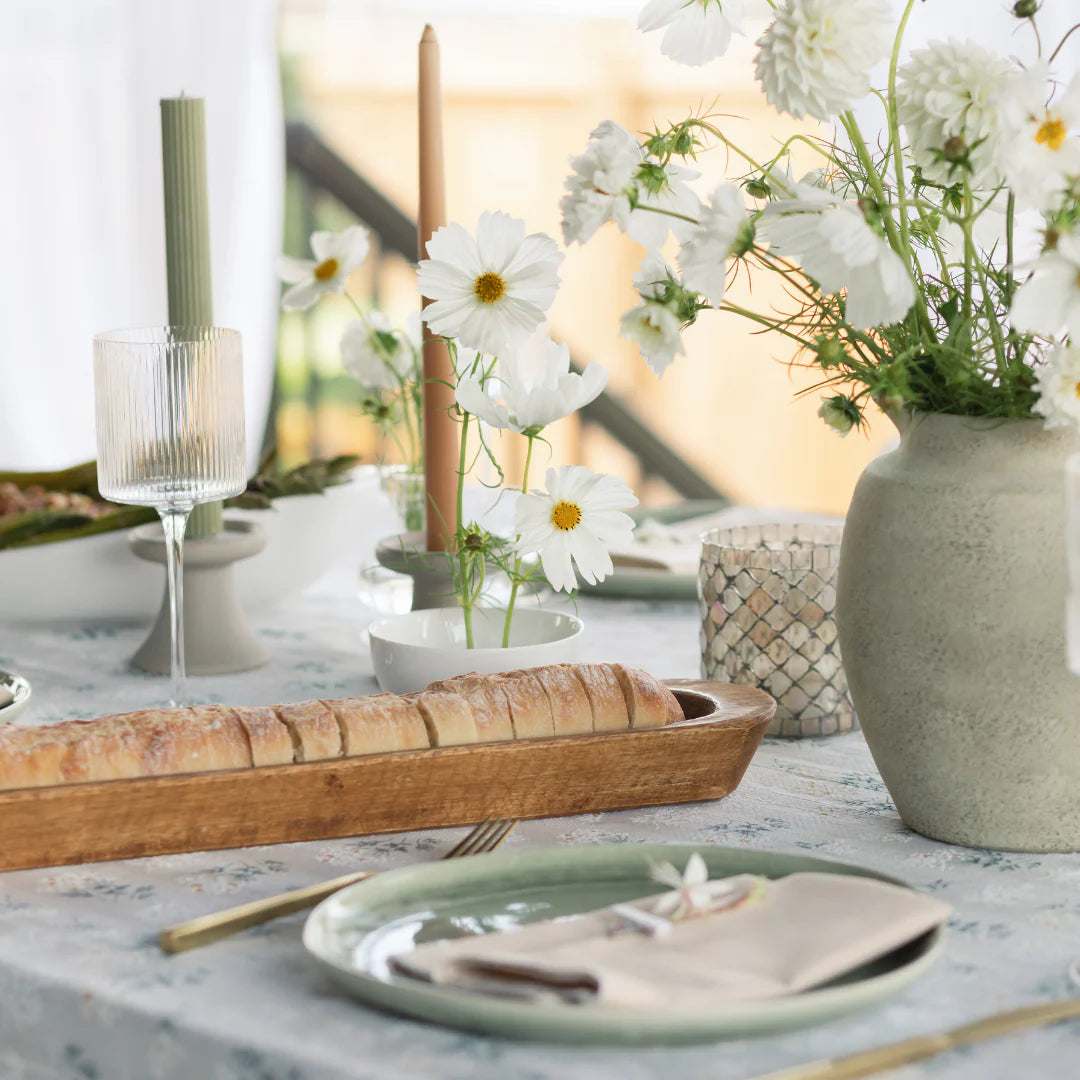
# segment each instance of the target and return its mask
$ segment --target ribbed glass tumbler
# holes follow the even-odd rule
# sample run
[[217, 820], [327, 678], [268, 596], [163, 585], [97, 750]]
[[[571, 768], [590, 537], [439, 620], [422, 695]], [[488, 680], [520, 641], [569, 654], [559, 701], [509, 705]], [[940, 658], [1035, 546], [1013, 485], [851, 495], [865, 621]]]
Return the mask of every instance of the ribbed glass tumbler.
[[154, 327], [103, 332], [94, 337], [94, 366], [99, 490], [104, 498], [119, 503], [152, 506], [159, 511], [165, 533], [171, 610], [173, 701], [182, 703], [184, 671], [182, 583], [183, 534], [193, 505], [239, 495], [247, 486], [241, 338], [237, 331], [212, 327]]
[[808, 523], [756, 525], [713, 530], [704, 536], [699, 583], [701, 618], [702, 674], [707, 678], [758, 686], [777, 699], [777, 713], [767, 733], [786, 736], [826, 735], [850, 730], [857, 725], [839, 653], [835, 615], [835, 583], [843, 527]]

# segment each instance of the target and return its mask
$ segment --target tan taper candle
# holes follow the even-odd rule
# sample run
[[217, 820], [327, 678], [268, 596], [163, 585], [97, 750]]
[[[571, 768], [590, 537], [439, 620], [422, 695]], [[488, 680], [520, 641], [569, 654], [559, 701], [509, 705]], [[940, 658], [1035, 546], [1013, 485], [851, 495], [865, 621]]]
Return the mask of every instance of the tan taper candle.
[[[441, 340], [432, 337], [425, 323], [423, 353], [423, 427], [426, 494], [426, 544], [429, 551], [446, 551], [457, 528], [457, 475], [460, 446], [459, 427], [449, 413], [454, 406], [453, 371], [449, 350]], [[443, 154], [439, 47], [433, 27], [426, 25], [420, 42], [418, 94], [419, 110], [419, 258], [427, 258], [426, 244], [433, 232], [446, 223], [446, 209]]]
[[[213, 326], [213, 315], [204, 99], [182, 97], [160, 100], [169, 324], [175, 326]], [[197, 505], [189, 519], [187, 536], [194, 539], [214, 535], [222, 531], [222, 503], [213, 502]]]

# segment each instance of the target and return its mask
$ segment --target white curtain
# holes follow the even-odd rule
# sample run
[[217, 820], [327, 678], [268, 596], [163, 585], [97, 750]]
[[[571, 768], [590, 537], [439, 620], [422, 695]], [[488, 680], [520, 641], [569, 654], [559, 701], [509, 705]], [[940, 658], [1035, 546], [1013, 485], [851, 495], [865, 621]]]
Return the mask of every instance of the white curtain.
[[181, 94], [206, 98], [215, 323], [240, 330], [244, 341], [249, 453], [254, 461], [265, 423], [272, 381], [278, 289], [273, 268], [281, 243], [284, 165], [282, 116], [275, 41], [275, 0], [2, 0], [0, 15], [0, 467], [55, 468], [94, 457], [92, 335], [99, 330], [167, 321], [159, 99]]

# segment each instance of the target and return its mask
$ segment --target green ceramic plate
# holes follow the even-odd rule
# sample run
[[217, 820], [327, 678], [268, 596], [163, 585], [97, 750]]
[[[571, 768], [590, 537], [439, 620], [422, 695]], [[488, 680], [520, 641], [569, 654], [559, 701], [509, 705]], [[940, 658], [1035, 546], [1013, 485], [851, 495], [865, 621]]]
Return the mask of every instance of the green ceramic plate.
[[365, 1003], [416, 1018], [482, 1033], [574, 1043], [684, 1043], [769, 1033], [820, 1023], [878, 1002], [907, 985], [929, 967], [943, 947], [940, 929], [822, 988], [785, 999], [732, 1006], [721, 1013], [632, 1012], [593, 1005], [529, 1004], [438, 986], [389, 971], [388, 959], [424, 942], [502, 929], [510, 925], [581, 912], [654, 893], [661, 888], [647, 879], [649, 861], [663, 858], [681, 868], [695, 849], [704, 857], [713, 878], [748, 872], [776, 878], [798, 871], [831, 872], [894, 880], [862, 868], [805, 857], [706, 846], [627, 844], [551, 847], [449, 860], [391, 871], [342, 890], [317, 907], [306, 923], [303, 943], [345, 989]]

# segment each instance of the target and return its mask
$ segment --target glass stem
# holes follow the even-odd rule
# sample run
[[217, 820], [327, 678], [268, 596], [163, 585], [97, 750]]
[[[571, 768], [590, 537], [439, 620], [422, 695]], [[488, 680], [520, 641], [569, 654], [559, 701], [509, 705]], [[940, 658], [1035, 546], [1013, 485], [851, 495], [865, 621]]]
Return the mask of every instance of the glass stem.
[[170, 704], [174, 707], [182, 707], [185, 699], [185, 675], [183, 596], [183, 541], [191, 508], [181, 509], [171, 508], [159, 508], [166, 543], [166, 562], [170, 607], [170, 626], [171, 656], [170, 667], [171, 681]]

